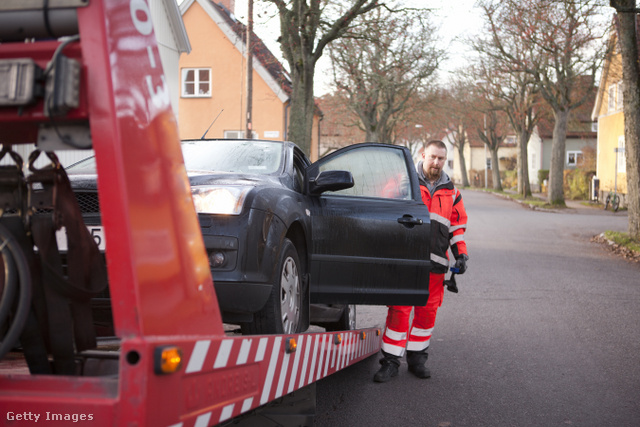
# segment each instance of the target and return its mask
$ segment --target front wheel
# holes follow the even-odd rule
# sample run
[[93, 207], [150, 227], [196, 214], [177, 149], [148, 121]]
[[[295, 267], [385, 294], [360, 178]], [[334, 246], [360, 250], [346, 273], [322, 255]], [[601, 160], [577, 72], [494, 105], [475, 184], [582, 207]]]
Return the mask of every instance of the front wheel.
[[343, 310], [342, 314], [339, 320], [336, 322], [329, 323], [324, 326], [327, 332], [352, 330], [356, 329], [356, 305], [346, 305]]
[[618, 195], [614, 195], [612, 202], [612, 209], [615, 213], [619, 209], [620, 199]]
[[258, 312], [254, 314], [254, 322], [241, 325], [242, 333], [246, 335], [261, 334], [287, 334], [300, 332], [303, 324], [303, 316], [306, 312], [303, 308], [304, 295], [303, 276], [297, 250], [291, 241], [285, 237], [281, 248], [278, 268], [270, 296], [265, 306]]

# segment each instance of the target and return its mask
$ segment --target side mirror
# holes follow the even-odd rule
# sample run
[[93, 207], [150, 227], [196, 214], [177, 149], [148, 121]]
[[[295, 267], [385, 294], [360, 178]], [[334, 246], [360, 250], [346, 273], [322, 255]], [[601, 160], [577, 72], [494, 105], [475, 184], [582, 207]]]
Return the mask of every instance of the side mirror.
[[309, 179], [309, 193], [312, 195], [319, 195], [326, 191], [337, 191], [353, 187], [354, 185], [354, 181], [351, 172], [338, 170], [331, 170], [329, 171], [324, 171], [319, 173], [317, 177]]

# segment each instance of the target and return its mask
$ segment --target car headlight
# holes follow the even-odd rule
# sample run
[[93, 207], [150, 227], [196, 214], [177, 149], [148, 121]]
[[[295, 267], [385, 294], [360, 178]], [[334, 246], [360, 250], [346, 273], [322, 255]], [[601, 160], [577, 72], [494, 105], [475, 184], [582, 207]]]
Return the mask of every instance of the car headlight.
[[227, 187], [202, 186], [198, 187], [192, 187], [192, 196], [197, 213], [220, 214], [239, 215], [242, 210], [243, 204], [246, 196], [252, 187], [231, 186]]

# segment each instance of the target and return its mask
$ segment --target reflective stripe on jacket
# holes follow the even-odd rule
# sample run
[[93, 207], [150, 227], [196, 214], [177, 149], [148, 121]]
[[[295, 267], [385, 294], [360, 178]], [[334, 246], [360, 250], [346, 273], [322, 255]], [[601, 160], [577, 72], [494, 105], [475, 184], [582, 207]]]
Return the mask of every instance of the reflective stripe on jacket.
[[[468, 255], [464, 235], [467, 224], [467, 216], [461, 195], [450, 180], [439, 185], [435, 188], [433, 196], [429, 191], [420, 169], [418, 170], [422, 200], [429, 209], [431, 225], [431, 243], [430, 248], [431, 252], [432, 272], [437, 273], [445, 273], [448, 268], [448, 250], [450, 247], [455, 258], [461, 255]], [[422, 168], [421, 162], [418, 168]]]

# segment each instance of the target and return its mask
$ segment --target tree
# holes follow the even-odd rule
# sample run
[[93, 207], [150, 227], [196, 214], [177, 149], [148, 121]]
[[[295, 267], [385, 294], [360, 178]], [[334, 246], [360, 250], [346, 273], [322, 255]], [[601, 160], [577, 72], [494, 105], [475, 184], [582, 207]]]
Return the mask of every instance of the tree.
[[473, 130], [468, 116], [474, 113], [472, 104], [473, 92], [474, 87], [465, 81], [463, 74], [457, 73], [450, 85], [450, 89], [444, 92], [442, 101], [438, 108], [441, 109], [447, 118], [445, 122], [448, 139], [458, 151], [458, 161], [460, 166], [461, 178], [461, 184], [464, 188], [469, 186], [469, 182], [466, 164], [466, 160], [464, 156], [465, 147], [469, 141], [469, 132]]
[[525, 197], [531, 196], [528, 160], [528, 142], [539, 120], [541, 109], [539, 105], [540, 97], [536, 96], [538, 89], [534, 76], [522, 71], [522, 64], [527, 63], [530, 54], [530, 48], [523, 37], [519, 26], [503, 25], [503, 22], [511, 19], [509, 9], [500, 9], [498, 4], [487, 2], [480, 4], [484, 14], [486, 30], [485, 35], [469, 41], [478, 55], [475, 79], [485, 82], [479, 88], [492, 102], [492, 108], [498, 108], [506, 113], [517, 140], [518, 149], [517, 162], [517, 192]]
[[306, 153], [310, 155], [314, 108], [314, 76], [316, 64], [329, 43], [343, 36], [352, 23], [357, 17], [383, 5], [378, 0], [352, 0], [350, 5], [346, 10], [338, 4], [324, 0], [264, 0], [276, 5], [280, 20], [281, 35], [279, 39], [283, 55], [289, 66], [292, 83], [288, 139], [296, 142]]
[[[573, 0], [505, 0], [496, 6], [495, 20], [491, 23], [493, 38], [496, 47], [503, 56], [510, 61], [516, 72], [525, 72], [532, 76], [539, 86], [540, 94], [553, 110], [555, 120], [554, 125], [548, 196], [550, 203], [564, 205], [563, 180], [565, 145], [569, 116], [571, 111], [583, 104], [592, 93], [585, 86], [585, 82], [593, 86], [596, 72], [604, 57], [605, 45], [601, 43], [604, 29], [599, 20], [601, 8], [594, 2], [577, 2]], [[517, 51], [523, 55], [513, 55], [507, 43], [498, 35], [504, 32], [518, 36], [521, 41], [522, 50]]]
[[502, 187], [500, 175], [499, 160], [498, 152], [500, 144], [506, 137], [508, 130], [506, 125], [507, 119], [504, 112], [503, 103], [489, 93], [481, 91], [475, 107], [479, 114], [476, 114], [473, 119], [474, 126], [476, 130], [476, 134], [489, 150], [491, 157], [492, 189], [502, 192]]
[[359, 116], [362, 128], [366, 132], [365, 141], [394, 143], [394, 130], [397, 123], [405, 121], [407, 112], [413, 104], [409, 102], [413, 95], [426, 87], [429, 79], [435, 72], [444, 55], [444, 51], [436, 47], [435, 28], [426, 18], [426, 11], [406, 10], [399, 13], [380, 8], [368, 14], [360, 16], [354, 23], [353, 29], [345, 36], [333, 42], [329, 49], [334, 68], [334, 79], [336, 87], [345, 93], [348, 99], [348, 107]]
[[611, 0], [610, 4], [617, 10], [619, 22], [619, 37], [623, 66], [623, 106], [624, 114], [626, 162], [628, 219], [628, 232], [633, 239], [640, 240], [640, 112], [640, 67], [638, 61], [638, 45], [636, 25], [636, 0]]

